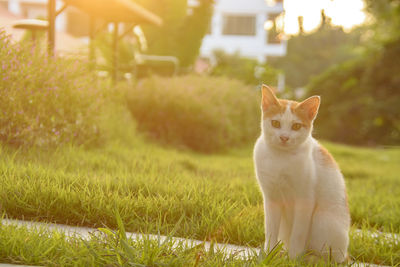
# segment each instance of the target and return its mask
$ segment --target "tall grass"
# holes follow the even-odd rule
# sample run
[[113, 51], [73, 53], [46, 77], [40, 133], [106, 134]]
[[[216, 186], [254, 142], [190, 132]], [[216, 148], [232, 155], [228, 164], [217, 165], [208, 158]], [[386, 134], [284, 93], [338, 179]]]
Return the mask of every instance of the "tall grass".
[[[184, 214], [183, 220], [175, 233], [176, 236], [260, 247], [264, 240], [264, 231], [262, 197], [255, 179], [250, 148], [232, 151], [226, 154], [206, 155], [161, 148], [154, 144], [147, 143], [137, 137], [130, 142], [109, 144], [101, 148], [66, 147], [44, 152], [40, 149], [31, 149], [27, 151], [14, 150], [6, 147], [0, 148], [0, 192], [2, 208], [7, 215], [13, 218], [28, 219], [87, 226], [117, 228], [115, 221], [115, 210], [119, 210], [127, 231], [169, 235]], [[381, 150], [359, 149], [327, 144], [343, 170], [348, 188], [350, 210], [354, 227], [399, 233], [400, 225], [399, 209], [400, 205], [400, 188], [396, 179], [399, 169], [400, 150]], [[377, 246], [373, 245], [374, 240], [368, 241], [369, 250], [363, 249], [366, 243], [359, 236], [353, 236], [350, 254], [357, 257], [361, 255], [363, 260], [389, 264], [400, 261], [400, 244]]]
[[0, 225], [0, 261], [9, 263], [51, 266], [134, 266], [138, 267], [153, 266], [268, 266], [308, 266], [295, 261], [290, 261], [285, 257], [279, 257], [278, 253], [282, 250], [278, 247], [271, 254], [253, 252], [246, 258], [241, 258], [234, 254], [228, 254], [213, 246], [207, 249], [204, 243], [192, 247], [181, 241], [175, 241], [169, 237], [164, 240], [151, 239], [146, 237], [134, 239], [128, 238], [121, 223], [117, 232], [106, 228], [101, 228], [91, 233], [90, 238], [84, 239], [77, 235], [68, 237], [64, 232], [46, 230], [45, 228], [31, 229], [9, 225]]
[[97, 121], [98, 109], [102, 106], [103, 98], [100, 90], [96, 89], [93, 76], [84, 62], [76, 60], [48, 56], [44, 50], [27, 43], [12, 43], [9, 37], [0, 29], [0, 117], [0, 141], [9, 145], [29, 147], [33, 145], [42, 146], [52, 146], [67, 143], [74, 143], [81, 144], [95, 142], [99, 136], [99, 131]]
[[259, 121], [260, 113], [258, 96], [255, 89], [235, 80], [219, 77], [209, 77], [189, 75], [180, 77], [166, 78], [153, 76], [140, 82], [136, 87], [129, 89], [128, 98], [128, 105], [131, 112], [137, 121], [139, 129], [147, 131], [153, 138], [169, 144], [186, 147], [203, 152], [217, 151], [235, 145], [242, 144], [254, 139], [259, 131]]

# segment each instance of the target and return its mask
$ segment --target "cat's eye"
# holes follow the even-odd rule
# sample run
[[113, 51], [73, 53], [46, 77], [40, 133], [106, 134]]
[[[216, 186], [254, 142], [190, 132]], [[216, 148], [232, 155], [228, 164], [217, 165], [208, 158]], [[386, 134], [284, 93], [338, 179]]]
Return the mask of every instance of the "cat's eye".
[[271, 123], [271, 125], [275, 128], [280, 128], [281, 127], [280, 122], [276, 120], [272, 120]]
[[297, 131], [301, 129], [302, 128], [302, 124], [300, 123], [294, 123], [292, 126], [292, 130]]

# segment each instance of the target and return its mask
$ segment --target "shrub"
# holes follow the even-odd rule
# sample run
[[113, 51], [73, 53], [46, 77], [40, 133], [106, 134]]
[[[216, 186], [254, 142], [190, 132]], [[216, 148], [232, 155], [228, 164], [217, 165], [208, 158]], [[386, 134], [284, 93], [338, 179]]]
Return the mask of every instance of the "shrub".
[[138, 128], [146, 131], [156, 139], [175, 145], [188, 147], [201, 152], [212, 152], [247, 142], [254, 139], [259, 131], [259, 101], [255, 90], [236, 80], [219, 77], [210, 77], [189, 75], [179, 77], [165, 78], [154, 76], [143, 80], [128, 93], [128, 104], [131, 112], [138, 122]]
[[39, 47], [35, 48], [28, 44], [14, 44], [4, 33], [0, 31], [0, 118], [0, 142], [18, 146], [48, 146], [57, 145], [68, 142], [80, 144], [95, 142], [99, 137], [96, 119], [97, 111], [102, 101], [101, 93], [94, 86], [93, 77], [89, 72], [86, 65], [76, 60], [53, 57], [49, 57]]
[[265, 63], [261, 65], [257, 60], [248, 58], [242, 57], [239, 52], [232, 54], [228, 54], [221, 50], [215, 50], [213, 54], [215, 61], [215, 65], [212, 69], [210, 74], [213, 76], [224, 76], [240, 80], [247, 84], [254, 85], [265, 83], [270, 85], [277, 86], [279, 70], [273, 68], [269, 65]]

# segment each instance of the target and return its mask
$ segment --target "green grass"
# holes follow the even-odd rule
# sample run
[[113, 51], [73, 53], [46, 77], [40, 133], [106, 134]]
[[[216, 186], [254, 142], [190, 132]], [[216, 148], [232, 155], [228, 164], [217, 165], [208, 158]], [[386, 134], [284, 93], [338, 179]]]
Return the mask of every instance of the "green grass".
[[[263, 241], [263, 219], [262, 198], [254, 176], [251, 146], [233, 150], [227, 153], [207, 155], [164, 147], [146, 142], [136, 133], [131, 141], [116, 140], [99, 148], [86, 149], [82, 147], [65, 146], [55, 150], [15, 150], [4, 146], [0, 148], [0, 193], [3, 211], [12, 218], [31, 219], [76, 225], [116, 228], [115, 210], [119, 211], [127, 230], [135, 232], [169, 234], [182, 216], [183, 220], [176, 232], [176, 236], [260, 247]], [[400, 233], [400, 188], [397, 176], [400, 171], [400, 149], [375, 150], [343, 146], [328, 143], [327, 146], [337, 159], [346, 177], [351, 211], [354, 227]], [[400, 244], [395, 244], [375, 243], [353, 235], [350, 251], [351, 255], [362, 260], [390, 264], [400, 261]], [[127, 140], [130, 129], [122, 122]]]
[[[115, 231], [105, 228], [100, 228], [96, 231], [92, 232], [90, 238], [82, 238], [76, 235], [71, 236], [56, 230], [51, 231], [45, 228], [28, 229], [11, 225], [1, 225], [0, 230], [0, 262], [52, 266], [174, 266], [304, 266], [308, 266], [303, 256], [296, 260], [289, 260], [287, 253], [282, 250], [282, 245], [278, 245], [268, 254], [254, 250], [249, 252], [247, 257], [243, 258], [233, 254], [228, 254], [217, 248], [213, 242], [207, 250], [204, 242], [195, 246], [191, 246], [181, 241], [175, 241], [169, 235], [166, 240], [149, 238], [133, 239], [127, 238], [123, 224], [119, 224], [119, 228]], [[321, 260], [316, 266], [327, 266]]]
[[371, 149], [350, 147], [341, 145], [327, 144], [328, 149], [332, 152], [339, 164], [345, 177], [349, 199], [351, 216], [354, 224], [359, 227], [366, 225], [374, 226], [381, 231], [400, 233], [400, 148], [378, 149]]
[[[231, 256], [227, 256], [217, 250], [213, 253], [205, 250], [204, 245], [190, 248], [181, 243], [175, 242], [171, 239], [161, 242], [149, 239], [137, 240], [127, 239], [123, 231], [112, 232], [107, 229], [101, 229], [93, 234], [89, 241], [76, 236], [70, 237], [61, 232], [49, 231], [45, 229], [29, 230], [23, 227], [3, 226], [0, 229], [0, 262], [5, 262], [19, 264], [29, 264], [51, 266], [162, 266], [219, 266], [223, 265], [240, 266], [259, 262], [258, 257], [254, 256], [247, 260], [235, 259]], [[284, 261], [281, 259], [272, 259], [276, 263]]]
[[[99, 228], [91, 233], [90, 238], [82, 238], [78, 235], [67, 235], [63, 232], [55, 230], [49, 230], [45, 227], [29, 228], [25, 226], [5, 225], [0, 225], [0, 262], [50, 266], [192, 266], [324, 266], [328, 264], [322, 261], [309, 265], [305, 258], [301, 257], [295, 260], [289, 260], [287, 254], [280, 245], [268, 254], [254, 250], [245, 258], [240, 257], [233, 254], [228, 254], [217, 248], [211, 243], [211, 248], [207, 250], [204, 243], [191, 247], [181, 241], [175, 241], [172, 237], [180, 225], [179, 222], [165, 240], [155, 238], [127, 238], [123, 222], [117, 219], [118, 229]], [[369, 229], [364, 229], [359, 233], [351, 232], [352, 243], [350, 248], [353, 252], [352, 261], [360, 261], [365, 260], [364, 255], [378, 254], [391, 260], [381, 261], [382, 257], [370, 258], [373, 262], [398, 266], [395, 255], [398, 251], [398, 244], [391, 239], [380, 236], [378, 238], [369, 236]], [[334, 263], [330, 263], [329, 266], [339, 266]], [[358, 256], [354, 257], [355, 252]]]

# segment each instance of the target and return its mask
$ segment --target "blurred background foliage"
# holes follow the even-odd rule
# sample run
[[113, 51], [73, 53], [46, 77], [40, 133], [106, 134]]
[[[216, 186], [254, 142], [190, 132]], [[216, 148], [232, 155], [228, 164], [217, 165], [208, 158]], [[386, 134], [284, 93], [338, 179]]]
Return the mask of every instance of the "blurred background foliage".
[[214, 152], [253, 142], [259, 133], [260, 112], [258, 94], [253, 88], [238, 80], [224, 77], [207, 77], [196, 75], [186, 75], [173, 77], [163, 77], [153, 76], [142, 80], [135, 86], [131, 88], [121, 83], [122, 88], [128, 92], [128, 108], [138, 124], [138, 128], [146, 132], [153, 140], [183, 148], [190, 148], [197, 151], [206, 152]]
[[[264, 83], [275, 86], [279, 73], [285, 73], [287, 83], [283, 95], [295, 95], [295, 88], [303, 88], [301, 98], [315, 94], [322, 95], [322, 103], [315, 129], [317, 138], [361, 145], [398, 145], [400, 141], [400, 75], [400, 0], [365, 1], [370, 22], [348, 32], [333, 24], [323, 13], [321, 26], [310, 33], [302, 32], [289, 38], [287, 56], [280, 59], [272, 58], [265, 64], [260, 64], [255, 60], [244, 58], [239, 54], [227, 54], [222, 51], [215, 51], [214, 59], [208, 72], [201, 75], [193, 75], [193, 66], [198, 56], [202, 39], [208, 30], [213, 6], [213, 0], [199, 0], [199, 5], [188, 11], [187, 0], [135, 0], [163, 18], [165, 23], [161, 28], [148, 26], [142, 28], [147, 40], [149, 54], [176, 56], [181, 64], [180, 75], [168, 78], [161, 78], [146, 72], [145, 80], [135, 79], [132, 83], [119, 85], [120, 91], [127, 94], [127, 102], [118, 100], [118, 104], [128, 103], [127, 107], [138, 122], [138, 128], [165, 142], [202, 151], [212, 151], [253, 140], [259, 128], [259, 104], [255, 86]], [[113, 102], [113, 88], [106, 80], [95, 78], [93, 73], [82, 59], [71, 59], [59, 57], [49, 61], [44, 51], [32, 52], [26, 38], [21, 44], [11, 44], [3, 33], [0, 42], [0, 83], [2, 112], [0, 138], [2, 142], [20, 146], [55, 144], [71, 142], [80, 144], [99, 142], [101, 134], [97, 110], [107, 102]], [[134, 67], [137, 52], [141, 54], [140, 44], [131, 38], [119, 45], [120, 68], [128, 70]], [[96, 41], [96, 46], [106, 62], [111, 62], [110, 35], [104, 33]], [[218, 137], [208, 140], [213, 133]], [[102, 107], [102, 113], [111, 111]]]
[[277, 77], [280, 72], [279, 70], [272, 67], [268, 63], [260, 64], [256, 59], [245, 58], [241, 56], [239, 52], [232, 54], [228, 54], [221, 50], [215, 50], [213, 57], [215, 61], [213, 66], [210, 72], [210, 75], [215, 76], [223, 76], [228, 77], [232, 79], [236, 79], [240, 80], [245, 83], [251, 85], [259, 85], [263, 83], [273, 86], [277, 86]]
[[101, 90], [95, 84], [95, 74], [89, 70], [88, 64], [82, 64], [81, 59], [63, 58], [50, 58], [41, 46], [32, 46], [32, 43], [25, 41], [21, 43], [13, 43], [7, 35], [0, 30], [0, 136], [0, 141], [6, 144], [19, 147], [27, 147], [32, 146], [49, 147], [69, 143], [82, 145], [95, 144], [99, 141], [98, 113], [96, 112], [103, 104], [105, 99]]
[[270, 58], [269, 62], [272, 66], [283, 70], [286, 76], [286, 85], [292, 89], [306, 86], [312, 78], [326, 70], [331, 66], [345, 61], [355, 57], [360, 53], [359, 49], [355, 49], [360, 45], [360, 38], [362, 33], [362, 29], [356, 29], [346, 34], [342, 27], [333, 25], [330, 18], [325, 16], [323, 11], [321, 17], [322, 22], [318, 28], [312, 32], [308, 33], [304, 33], [300, 25], [299, 34], [291, 37], [288, 43], [286, 56], [279, 58]]
[[331, 140], [360, 145], [398, 145], [400, 141], [400, 29], [400, 1], [390, 0], [375, 1], [367, 0], [367, 10], [374, 19], [370, 26], [363, 31], [364, 39], [361, 45], [363, 49], [362, 55], [332, 67], [309, 83], [308, 90], [308, 95], [317, 94], [322, 95], [322, 107], [319, 114], [317, 125], [318, 136]]
[[[131, 72], [140, 77], [150, 74], [167, 75], [173, 75], [175, 66], [162, 61], [154, 62], [147, 62], [146, 66], [138, 65], [138, 61], [139, 55], [171, 56], [177, 58], [179, 62], [179, 72], [190, 72], [199, 54], [202, 41], [209, 28], [213, 9], [214, 0], [199, 0], [196, 6], [189, 8], [187, 0], [134, 0], [163, 19], [163, 26], [142, 25], [141, 29], [146, 40], [144, 45], [140, 41], [137, 35], [127, 40], [121, 40], [118, 50], [118, 56], [120, 60], [120, 69], [126, 72]], [[96, 47], [105, 61], [102, 68], [108, 71], [112, 68], [112, 35], [109, 33], [103, 33], [96, 38]]]
[[198, 55], [202, 40], [209, 28], [210, 23], [213, 10], [213, 0], [199, 0], [198, 5], [188, 10], [188, 0], [134, 0], [150, 10], [162, 18], [164, 22], [161, 27], [143, 26], [143, 31], [146, 37], [148, 44], [148, 54], [175, 56], [179, 59], [181, 67], [189, 67], [194, 63]]

